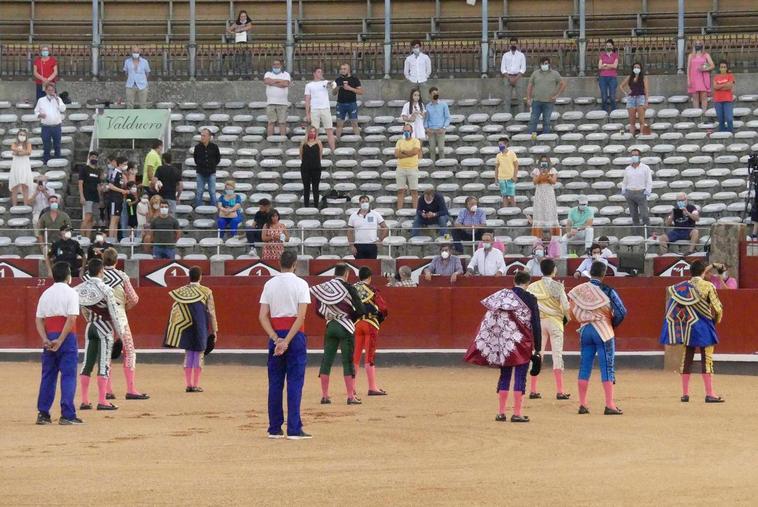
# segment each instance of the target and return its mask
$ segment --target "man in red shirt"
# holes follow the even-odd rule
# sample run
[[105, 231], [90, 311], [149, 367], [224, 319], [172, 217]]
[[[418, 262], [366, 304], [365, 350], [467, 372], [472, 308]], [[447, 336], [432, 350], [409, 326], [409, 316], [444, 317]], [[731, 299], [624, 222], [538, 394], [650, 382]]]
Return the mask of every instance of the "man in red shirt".
[[40, 56], [34, 59], [33, 71], [36, 88], [36, 96], [37, 100], [45, 96], [45, 86], [49, 83], [55, 83], [58, 78], [58, 67], [56, 58], [50, 56], [50, 51], [48, 46], [44, 45], [40, 49]]

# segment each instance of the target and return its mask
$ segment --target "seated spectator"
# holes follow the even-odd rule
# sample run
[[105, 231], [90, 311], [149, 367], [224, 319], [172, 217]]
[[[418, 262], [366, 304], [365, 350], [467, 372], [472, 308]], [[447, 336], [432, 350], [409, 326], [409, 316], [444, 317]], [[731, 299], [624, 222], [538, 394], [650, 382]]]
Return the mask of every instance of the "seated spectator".
[[412, 271], [410, 267], [406, 265], [407, 266], [401, 266], [398, 270], [398, 279], [390, 280], [387, 286], [398, 287], [417, 287], [418, 283], [412, 280]]
[[465, 207], [460, 210], [452, 231], [452, 235], [454, 240], [454, 249], [459, 254], [463, 253], [462, 241], [474, 241], [481, 240], [486, 224], [486, 216], [484, 211], [478, 208], [478, 202], [477, 198], [473, 196], [468, 196], [465, 202]]
[[583, 276], [587, 278], [591, 278], [590, 273], [590, 268], [594, 262], [599, 261], [608, 266], [608, 262], [606, 258], [602, 257], [602, 248], [597, 244], [593, 244], [590, 249], [586, 257], [579, 266], [572, 276], [577, 279]]
[[423, 227], [427, 228], [436, 224], [439, 228], [439, 235], [444, 236], [448, 233], [447, 224], [449, 219], [449, 215], [443, 195], [431, 188], [424, 191], [423, 197], [418, 200], [416, 214], [411, 235], [413, 237], [419, 235], [419, 229]]
[[602, 249], [601, 256], [606, 259], [616, 257], [616, 255], [609, 247], [610, 241], [607, 236], [602, 236], [598, 238], [597, 242]]
[[289, 234], [284, 224], [280, 222], [280, 217], [277, 210], [273, 209], [268, 216], [268, 221], [264, 226], [262, 230], [262, 238], [264, 243], [262, 260], [279, 260], [284, 250], [284, 245], [289, 239]]
[[568, 252], [568, 244], [572, 241], [584, 241], [584, 253], [588, 250], [593, 243], [594, 237], [593, 221], [594, 217], [594, 210], [588, 206], [588, 198], [585, 196], [580, 196], [578, 200], [578, 206], [570, 208], [566, 222], [565, 234], [562, 239], [563, 247], [562, 252], [565, 256]]
[[102, 254], [106, 249], [114, 247], [113, 245], [107, 242], [106, 234], [107, 230], [102, 227], [98, 227], [95, 233], [95, 239], [93, 243], [91, 243], [87, 251], [87, 260], [94, 258], [100, 258], [102, 261]]
[[65, 262], [71, 267], [71, 277], [80, 277], [80, 268], [84, 267], [85, 260], [84, 253], [78, 241], [72, 238], [72, 232], [70, 224], [64, 224], [59, 229], [60, 237], [54, 241], [52, 243], [45, 259], [47, 265], [48, 273], [52, 273], [52, 265], [58, 262]]
[[532, 251], [532, 256], [527, 263], [525, 269], [531, 276], [542, 276], [541, 263], [545, 258], [546, 253], [544, 245], [541, 241], [536, 241]]
[[349, 228], [347, 232], [348, 240], [355, 259], [376, 259], [378, 255], [378, 246], [384, 239], [387, 235], [389, 230], [381, 214], [375, 211], [370, 209], [370, 201], [368, 196], [364, 195], [359, 198], [360, 209], [353, 213], [348, 220], [348, 224]]
[[673, 227], [665, 234], [659, 236], [659, 247], [661, 253], [668, 253], [668, 243], [683, 240], [689, 240], [691, 243], [690, 249], [686, 254], [695, 253], [699, 238], [699, 232], [696, 228], [696, 225], [699, 220], [699, 212], [696, 206], [689, 203], [687, 195], [684, 193], [677, 194], [677, 201], [671, 212], [666, 218], [665, 222], [667, 227]]
[[244, 43], [248, 42], [248, 34], [252, 29], [252, 23], [245, 10], [240, 10], [237, 19], [226, 27], [226, 32], [234, 37], [234, 43]]
[[476, 250], [467, 268], [465, 276], [470, 276], [476, 274], [483, 276], [504, 276], [506, 271], [506, 266], [502, 252], [492, 247], [493, 236], [488, 232], [483, 234], [482, 239], [482, 247]]
[[256, 243], [263, 243], [262, 234], [262, 230], [264, 226], [268, 221], [268, 216], [271, 211], [271, 204], [270, 200], [266, 198], [262, 198], [258, 202], [259, 207], [253, 218], [253, 227], [247, 230], [246, 234], [249, 245], [253, 248]]
[[427, 281], [431, 280], [433, 275], [444, 276], [450, 276], [451, 284], [456, 282], [458, 275], [463, 274], [463, 268], [460, 258], [451, 254], [451, 248], [449, 244], [442, 244], [440, 247], [440, 254], [434, 257], [428, 266], [423, 271], [424, 276]]
[[[500, 251], [504, 254], [507, 252], [507, 248], [505, 244], [501, 241], [496, 240], [498, 239], [493, 239], [492, 244], [492, 247]], [[483, 241], [479, 241], [476, 245], [476, 249], [480, 249], [483, 245]], [[494, 238], [494, 232], [493, 234], [493, 238]]]
[[707, 266], [704, 275], [704, 279], [711, 282], [715, 287], [717, 289], [737, 289], [738, 287], [737, 281], [733, 278], [729, 276], [728, 270], [726, 265], [722, 263], [712, 263]]
[[60, 204], [59, 197], [54, 194], [48, 196], [49, 208], [41, 214], [37, 225], [38, 233], [38, 239], [40, 244], [44, 245], [46, 240], [49, 243], [59, 240], [61, 236], [60, 232], [63, 226], [71, 227], [72, 222], [68, 214], [59, 209]]
[[242, 205], [242, 200], [239, 194], [235, 194], [235, 182], [232, 180], [226, 180], [225, 185], [224, 194], [220, 197], [217, 205], [219, 212], [218, 218], [219, 238], [224, 239], [227, 229], [229, 230], [229, 237], [231, 238], [237, 235], [238, 227], [243, 218]]
[[177, 201], [183, 189], [181, 169], [173, 164], [171, 153], [167, 152], [161, 155], [162, 164], [156, 171], [152, 183], [156, 191], [169, 206], [170, 213], [175, 216]]
[[152, 234], [153, 250], [153, 257], [156, 259], [167, 259], [174, 260], [176, 253], [176, 243], [181, 236], [180, 226], [176, 218], [170, 214], [168, 202], [160, 201], [159, 208], [159, 215], [150, 221], [150, 229]]

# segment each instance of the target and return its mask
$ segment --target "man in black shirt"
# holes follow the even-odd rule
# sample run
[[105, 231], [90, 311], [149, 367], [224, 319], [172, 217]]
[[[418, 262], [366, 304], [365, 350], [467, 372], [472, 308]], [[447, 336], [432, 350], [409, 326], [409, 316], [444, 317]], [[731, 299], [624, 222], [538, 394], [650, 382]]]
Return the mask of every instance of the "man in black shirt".
[[64, 262], [70, 265], [71, 271], [71, 277], [80, 277], [80, 270], [85, 262], [84, 253], [80, 245], [76, 240], [72, 239], [72, 232], [70, 226], [65, 225], [60, 228], [61, 238], [51, 244], [46, 260], [49, 274], [53, 272], [51, 266], [57, 262]]
[[665, 221], [666, 227], [674, 227], [665, 234], [659, 236], [659, 249], [661, 253], [668, 253], [668, 243], [684, 240], [691, 240], [691, 246], [686, 255], [696, 252], [699, 239], [699, 232], [696, 225], [699, 220], [699, 212], [696, 206], [688, 202], [688, 197], [684, 192], [677, 194], [677, 201], [670, 214], [666, 217]]
[[336, 136], [339, 141], [341, 136], [345, 119], [350, 118], [354, 135], [360, 135], [360, 129], [358, 123], [358, 116], [357, 95], [362, 95], [363, 93], [360, 80], [351, 74], [351, 68], [349, 64], [343, 63], [340, 67], [340, 74], [335, 80], [336, 86], [332, 92], [337, 94], [336, 116], [337, 120]]
[[268, 222], [269, 214], [271, 211], [271, 203], [269, 199], [263, 198], [258, 201], [259, 208], [253, 218], [254, 225], [253, 228], [247, 231], [246, 235], [251, 248], [254, 248], [255, 243], [262, 243], [262, 227]]
[[81, 234], [85, 237], [89, 237], [93, 226], [93, 214], [96, 208], [98, 208], [100, 199], [99, 192], [99, 186], [102, 181], [102, 172], [98, 167], [98, 152], [92, 150], [88, 155], [88, 164], [80, 166], [78, 183], [80, 203], [83, 209], [82, 214]]
[[123, 208], [123, 203], [124, 197], [128, 192], [126, 189], [126, 180], [125, 173], [128, 161], [125, 157], [118, 157], [116, 160], [116, 166], [112, 173], [108, 182], [106, 200], [108, 206], [109, 226], [109, 237], [114, 238], [118, 238], [118, 227]]
[[87, 258], [88, 260], [96, 257], [102, 259], [102, 253], [107, 249], [112, 247], [112, 245], [106, 241], [106, 232], [107, 232], [104, 228], [100, 227], [95, 231], [95, 238], [93, 243], [89, 247], [87, 253]]
[[181, 170], [172, 164], [172, 157], [170, 153], [164, 153], [162, 156], [162, 164], [156, 171], [154, 184], [160, 196], [168, 203], [170, 215], [176, 216], [176, 210], [177, 200], [182, 191], [182, 177]]
[[447, 233], [447, 226], [449, 215], [444, 198], [441, 194], [430, 188], [425, 191], [422, 198], [418, 200], [416, 215], [413, 226], [411, 237], [419, 235], [419, 228], [425, 228], [434, 225], [439, 226], [439, 235], [444, 237]]
[[200, 142], [195, 146], [193, 156], [196, 167], [196, 184], [195, 207], [202, 205], [203, 201], [203, 191], [207, 186], [210, 199], [210, 205], [215, 207], [217, 203], [216, 196], [216, 169], [221, 159], [220, 151], [217, 145], [211, 142], [212, 135], [209, 129], [201, 129]]

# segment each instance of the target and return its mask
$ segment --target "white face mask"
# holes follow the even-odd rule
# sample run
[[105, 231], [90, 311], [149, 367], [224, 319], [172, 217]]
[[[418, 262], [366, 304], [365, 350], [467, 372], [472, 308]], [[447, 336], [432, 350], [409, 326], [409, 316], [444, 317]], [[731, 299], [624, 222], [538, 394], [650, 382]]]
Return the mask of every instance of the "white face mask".
[[144, 197], [140, 199], [140, 202], [144, 204], [147, 204], [149, 201], [147, 197]]
[[601, 258], [601, 254], [597, 253], [591, 255], [594, 260], [599, 260]]
[[67, 240], [71, 239], [72, 235], [73, 234], [69, 231], [65, 231], [64, 233], [63, 231], [62, 237], [66, 240]]
[[281, 233], [279, 238], [281, 242], [285, 242], [286, 240], [286, 235], [283, 233]]
[[418, 47], [414, 47], [413, 50], [412, 49], [414, 55], [419, 55], [420, 53], [420, 48]]
[[544, 255], [544, 250], [538, 249], [540, 250], [535, 250], [535, 257], [543, 257]]
[[136, 52], [133, 52], [132, 54], [132, 58], [137, 59], [140, 57], [140, 53]]
[[631, 157], [631, 160], [633, 164], [636, 164], [640, 163], [640, 156], [636, 155], [635, 155]]
[[152, 205], [153, 209], [154, 209], [158, 210], [160, 207], [160, 205], [158, 204], [154, 204]]
[[485, 250], [487, 250], [491, 249], [492, 245], [491, 242], [483, 242], [483, 244], [482, 245]]
[[364, 203], [360, 203], [360, 206], [361, 210], [368, 210], [370, 206], [368, 202], [362, 202]]
[[582, 212], [586, 209], [586, 205], [582, 204], [578, 205], [578, 207], [579, 211], [583, 211]]
[[18, 141], [22, 143], [26, 142], [27, 138], [27, 136], [25, 135], [19, 135], [18, 137]]
[[59, 206], [59, 203], [57, 202], [54, 202], [50, 203], [50, 209], [53, 210], [58, 210]]
[[160, 210], [160, 214], [163, 216], [167, 216], [169, 212], [169, 209], [165, 207], [161, 207]]
[[448, 259], [450, 255], [450, 252], [446, 250], [444, 251], [442, 251], [441, 254], [440, 253], [442, 259]]
[[636, 76], [637, 75], [641, 73], [641, 69], [639, 68], [633, 68], [633, 72]]
[[728, 280], [729, 277], [728, 272], [729, 271], [724, 271], [721, 276], [724, 281]]
[[469, 208], [469, 209], [471, 213], [476, 213], [478, 206], [475, 204]]
[[104, 239], [105, 238], [101, 235], [96, 235], [95, 240], [98, 243], [103, 243]]
[[542, 71], [548, 71], [549, 69], [549, 64], [541, 64], [540, 68], [541, 68]]

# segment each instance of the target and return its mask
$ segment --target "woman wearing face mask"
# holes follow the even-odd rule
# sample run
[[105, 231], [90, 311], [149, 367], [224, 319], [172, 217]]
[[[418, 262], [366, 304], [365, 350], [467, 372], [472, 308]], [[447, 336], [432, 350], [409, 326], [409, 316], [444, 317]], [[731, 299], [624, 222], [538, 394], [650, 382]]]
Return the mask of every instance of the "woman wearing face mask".
[[734, 95], [733, 91], [735, 82], [734, 77], [730, 71], [726, 60], [719, 61], [719, 73], [714, 76], [714, 86], [713, 99], [719, 125], [719, 131], [724, 132], [733, 132], [733, 109]]
[[645, 121], [646, 99], [649, 88], [649, 84], [641, 63], [634, 62], [631, 74], [624, 79], [619, 88], [627, 95], [627, 108], [629, 119], [629, 131], [632, 136], [636, 135], [636, 126], [638, 120], [642, 134], [649, 134], [649, 128]]
[[558, 218], [557, 205], [554, 187], [557, 182], [557, 172], [555, 168], [551, 166], [549, 158], [544, 154], [539, 160], [537, 166], [532, 172], [532, 176], [535, 187], [533, 202], [532, 235], [538, 238], [542, 238], [543, 229], [549, 229], [552, 235], [560, 235], [560, 226]]
[[284, 224], [280, 222], [280, 217], [277, 210], [273, 209], [269, 215], [269, 219], [268, 223], [264, 225], [262, 232], [262, 236], [264, 243], [262, 260], [279, 260], [284, 250], [284, 243], [289, 240], [289, 235]]
[[413, 88], [410, 93], [409, 101], [404, 105], [401, 113], [401, 117], [404, 122], [412, 124], [413, 128], [414, 137], [422, 141], [426, 139], [426, 135], [424, 127], [424, 121], [426, 114], [426, 110], [421, 97], [421, 92], [419, 88]]
[[142, 242], [145, 253], [152, 253], [152, 248], [153, 234], [149, 227], [152, 220], [160, 216], [160, 206], [163, 200], [159, 195], [154, 195], [149, 199], [147, 208], [146, 221], [143, 227], [144, 234], [143, 235]]
[[28, 139], [28, 132], [22, 128], [17, 134], [16, 141], [11, 145], [12, 159], [8, 185], [11, 190], [11, 205], [15, 207], [18, 203], [18, 193], [21, 192], [23, 196], [22, 203], [25, 203], [30, 197], [30, 192], [34, 184], [34, 180], [31, 169], [30, 157], [32, 150], [32, 146]]
[[220, 198], [217, 205], [219, 212], [218, 219], [219, 237], [223, 240], [228, 229], [230, 238], [236, 236], [238, 227], [242, 220], [242, 201], [240, 195], [235, 193], [235, 182], [232, 180], [226, 180], [225, 185], [224, 193]]
[[138, 238], [141, 238], [148, 220], [147, 219], [150, 205], [149, 204], [149, 199], [146, 194], [142, 194], [136, 208], [137, 216], [137, 227], [136, 234]]
[[712, 283], [716, 289], [737, 289], [738, 287], [737, 281], [734, 278], [730, 277], [726, 265], [722, 263], [712, 263], [706, 267], [706, 270], [704, 274], [704, 278]]
[[600, 89], [602, 104], [602, 108], [610, 114], [616, 107], [616, 101], [615, 101], [617, 85], [618, 54], [615, 49], [613, 39], [608, 39], [605, 43], [604, 51], [600, 53], [598, 66], [599, 70], [599, 76], [598, 80]]
[[306, 137], [300, 145], [301, 171], [301, 175], [303, 186], [304, 207], [310, 207], [310, 195], [313, 194], [313, 203], [316, 208], [319, 204], [319, 188], [322, 169], [321, 162], [323, 150], [323, 146], [317, 135], [317, 129], [312, 126], [307, 129]]
[[527, 263], [525, 268], [528, 273], [532, 276], [542, 277], [541, 265], [541, 261], [546, 258], [546, 249], [544, 243], [541, 241], [536, 241], [534, 245], [532, 252], [532, 257]]
[[243, 44], [235, 48], [235, 54], [234, 61], [237, 73], [241, 74], [250, 72], [250, 68], [247, 48], [243, 45], [248, 42], [249, 33], [252, 29], [252, 24], [250, 18], [245, 10], [240, 10], [237, 18], [234, 22], [227, 26], [226, 31], [230, 38], [233, 38], [235, 44]]
[[711, 90], [710, 73], [715, 67], [710, 55], [704, 49], [704, 43], [702, 39], [698, 39], [694, 42], [692, 52], [688, 55], [687, 70], [687, 78], [688, 93], [691, 97], [693, 107], [705, 109], [707, 106], [708, 96]]
[[34, 59], [33, 67], [33, 71], [36, 87], [36, 98], [38, 100], [46, 95], [45, 90], [46, 85], [50, 83], [55, 84], [58, 79], [58, 68], [57, 61], [54, 57], [50, 55], [50, 51], [48, 46], [42, 46], [38, 57]]

